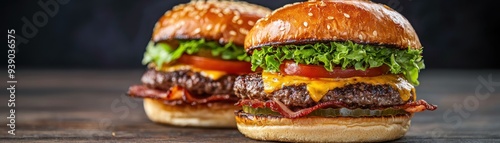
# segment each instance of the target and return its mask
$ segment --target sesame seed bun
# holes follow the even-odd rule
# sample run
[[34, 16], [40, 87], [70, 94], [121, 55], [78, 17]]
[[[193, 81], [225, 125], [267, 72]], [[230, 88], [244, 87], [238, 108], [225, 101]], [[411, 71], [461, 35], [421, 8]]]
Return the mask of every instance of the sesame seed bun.
[[159, 20], [156, 24], [153, 33], [152, 40], [156, 42], [164, 40], [179, 39], [199, 39], [203, 38], [209, 40], [217, 41], [223, 44], [227, 43], [231, 41], [235, 44], [239, 45], [243, 45], [245, 36], [254, 25], [257, 20], [265, 16], [271, 12], [268, 8], [240, 1], [192, 1], [189, 3], [181, 4], [166, 12]]
[[270, 45], [304, 44], [311, 43], [335, 41], [351, 41], [362, 44], [384, 45], [397, 48], [404, 49], [410, 47], [414, 49], [418, 49], [422, 48], [421, 44], [415, 31], [407, 19], [396, 11], [384, 5], [371, 2], [367, 0], [333, 0], [331, 1], [317, 1], [301, 2], [290, 4], [276, 10], [270, 15], [258, 21], [254, 27], [249, 33], [245, 40], [245, 49], [249, 52], [254, 49]]

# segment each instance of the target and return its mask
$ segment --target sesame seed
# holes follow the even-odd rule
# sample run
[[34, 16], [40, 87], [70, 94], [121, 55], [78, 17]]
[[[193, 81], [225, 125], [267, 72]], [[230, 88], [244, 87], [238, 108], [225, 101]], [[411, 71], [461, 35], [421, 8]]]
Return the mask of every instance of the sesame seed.
[[167, 11], [164, 15], [171, 15], [173, 13], [171, 11]]
[[175, 25], [176, 28], [180, 28], [183, 24], [181, 23], [179, 23]]
[[329, 20], [333, 20], [335, 18], [332, 16], [328, 16], [327, 19]]
[[285, 27], [280, 27], [279, 30], [281, 31], [285, 30]]
[[222, 10], [218, 8], [214, 8], [213, 11], [214, 9], [214, 13], [220, 13]]
[[216, 14], [220, 17], [223, 17], [223, 14], [221, 13]]
[[208, 26], [207, 24], [206, 30], [211, 30], [213, 26], [214, 25], [209, 24]]
[[227, 25], [224, 24], [220, 26], [222, 27], [220, 28], [222, 32], [223, 31], [225, 30]]
[[200, 10], [204, 9], [203, 5], [198, 4], [196, 6], [195, 4], [195, 8], [198, 10]]
[[327, 5], [322, 1], [320, 1], [320, 6], [322, 6], [323, 7]]
[[193, 33], [197, 34], [202, 30], [200, 28], [196, 28], [193, 32]]
[[173, 13], [171, 17], [174, 19], [175, 19], [179, 16], [178, 15], [177, 13]]
[[186, 11], [194, 11], [192, 10], [196, 9], [191, 6], [186, 6], [186, 8], [185, 6], [183, 10]]
[[216, 24], [214, 27], [214, 31], [219, 31], [220, 29], [220, 24]]
[[309, 25], [307, 24], [309, 23], [305, 22], [302, 24], [306, 27]]
[[346, 18], [350, 18], [350, 15], [346, 13], [344, 13], [344, 15]]
[[173, 9], [173, 10], [177, 10], [181, 8], [183, 5], [176, 5], [178, 6], [174, 6]]
[[309, 12], [308, 15], [309, 16], [313, 16], [313, 13]]
[[250, 20], [246, 23], [248, 23], [248, 25], [252, 26], [256, 23], [255, 22]]
[[331, 26], [330, 28], [330, 25], [327, 25], [327, 29], [330, 30]]
[[239, 15], [235, 15], [234, 17], [233, 15], [232, 22], [235, 23], [236, 23], [238, 19], [239, 21], [240, 17]]
[[225, 8], [223, 11], [224, 14], [229, 14], [231, 12], [229, 8]]
[[237, 22], [238, 25], [241, 25], [243, 22], [243, 20], [239, 19]]
[[241, 28], [240, 27], [239, 32], [246, 35], [247, 33], [248, 35], [248, 30], [243, 28]]
[[362, 39], [364, 38], [362, 34], [359, 34], [358, 37], [360, 40], [364, 40]]
[[236, 34], [236, 32], [232, 30], [229, 32], [230, 35], [235, 36]]
[[173, 20], [174, 19], [169, 19], [168, 21], [164, 21], [160, 24], [165, 25], [172, 23], [174, 23]]
[[240, 16], [241, 15], [239, 11], [233, 11], [233, 14], [236, 16]]
[[210, 9], [210, 12], [213, 13], [217, 13], [214, 9]]
[[373, 34], [375, 36], [379, 35], [378, 34], [377, 31], [373, 31], [372, 35]]
[[201, 16], [197, 15], [195, 17], [196, 20], [200, 19], [200, 17]]
[[200, 13], [200, 15], [204, 15], [209, 11], [207, 9], [203, 9]]

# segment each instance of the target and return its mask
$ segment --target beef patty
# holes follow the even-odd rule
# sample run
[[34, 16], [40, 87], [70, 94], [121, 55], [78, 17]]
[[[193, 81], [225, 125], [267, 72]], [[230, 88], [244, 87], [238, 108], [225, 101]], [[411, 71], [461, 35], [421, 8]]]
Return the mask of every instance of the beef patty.
[[170, 72], [165, 72], [157, 71], [154, 69], [149, 69], [143, 76], [141, 80], [143, 84], [150, 88], [158, 89], [163, 90], [168, 90], [174, 86], [181, 86], [187, 90], [192, 94], [199, 96], [203, 96], [218, 95], [227, 94], [234, 95], [233, 88], [234, 82], [237, 76], [228, 74], [216, 80], [206, 77], [202, 75], [198, 72], [194, 72], [190, 70], [182, 70]]
[[[414, 95], [411, 95], [410, 100], [404, 102], [401, 98], [399, 92], [389, 85], [374, 85], [363, 83], [358, 83], [345, 86], [341, 88], [336, 88], [328, 91], [324, 97], [318, 102], [320, 103], [328, 101], [340, 101], [348, 105], [348, 108], [369, 108], [388, 107], [398, 105], [402, 105], [409, 101], [412, 101]], [[262, 75], [258, 73], [254, 73], [252, 74], [244, 75], [240, 76], [236, 79], [234, 88], [236, 96], [243, 99], [257, 99], [262, 101], [273, 100], [279, 100], [291, 109], [311, 107], [317, 104], [310, 96], [307, 90], [306, 84], [290, 86], [286, 86], [269, 94], [264, 91]]]

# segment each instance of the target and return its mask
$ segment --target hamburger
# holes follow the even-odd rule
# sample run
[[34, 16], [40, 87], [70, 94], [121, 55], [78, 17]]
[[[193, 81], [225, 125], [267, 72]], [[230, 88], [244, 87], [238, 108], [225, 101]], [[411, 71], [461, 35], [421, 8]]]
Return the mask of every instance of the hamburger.
[[260, 140], [299, 142], [363, 142], [386, 141], [401, 138], [408, 131], [413, 113], [428, 110], [434, 110], [438, 107], [423, 100], [418, 100], [414, 86], [418, 85], [418, 73], [424, 66], [422, 55], [422, 46], [415, 31], [405, 17], [387, 6], [364, 0], [327, 0], [294, 3], [275, 10], [273, 13], [258, 21], [245, 38], [245, 49], [251, 56], [252, 70], [262, 68], [262, 72], [242, 75], [236, 79], [234, 89], [236, 95], [241, 99], [235, 104], [243, 108], [235, 112], [238, 130], [247, 137]]
[[240, 108], [234, 105], [238, 100], [233, 91], [234, 81], [239, 74], [247, 74], [251, 72], [250, 58], [246, 53], [243, 46], [245, 36], [259, 18], [260, 19], [272, 11], [264, 7], [244, 2], [230, 1], [192, 1], [185, 4], [181, 4], [168, 11], [159, 19], [154, 28], [151, 40], [148, 45], [142, 62], [149, 67], [142, 77], [142, 84], [130, 86], [127, 94], [133, 97], [144, 98], [144, 108], [147, 115], [154, 122], [179, 126], [214, 127], [235, 127], [234, 110]]

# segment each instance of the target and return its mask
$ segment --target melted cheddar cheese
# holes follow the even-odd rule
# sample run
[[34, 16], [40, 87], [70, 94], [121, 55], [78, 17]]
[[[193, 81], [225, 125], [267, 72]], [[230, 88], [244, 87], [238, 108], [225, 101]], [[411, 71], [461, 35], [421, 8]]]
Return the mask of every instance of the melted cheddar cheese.
[[276, 73], [263, 72], [262, 77], [264, 85], [264, 92], [269, 94], [286, 86], [298, 85], [305, 84], [309, 93], [310, 97], [316, 102], [320, 101], [327, 92], [336, 88], [341, 88], [350, 84], [363, 83], [375, 85], [388, 85], [392, 86], [394, 90], [398, 90], [400, 96], [403, 101], [408, 101], [413, 93], [415, 101], [416, 97], [414, 86], [409, 83], [403, 76], [399, 75], [394, 75], [390, 74], [373, 77], [362, 77], [340, 78], [311, 78], [299, 76], [285, 75], [287, 76]]
[[210, 70], [206, 70], [194, 67], [190, 65], [186, 65], [178, 64], [180, 65], [175, 65], [163, 66], [159, 69], [157, 68], [158, 71], [169, 72], [171, 72], [179, 70], [190, 70], [194, 72], [198, 72], [203, 76], [207, 77], [213, 80], [217, 80], [228, 73], [221, 71]]

